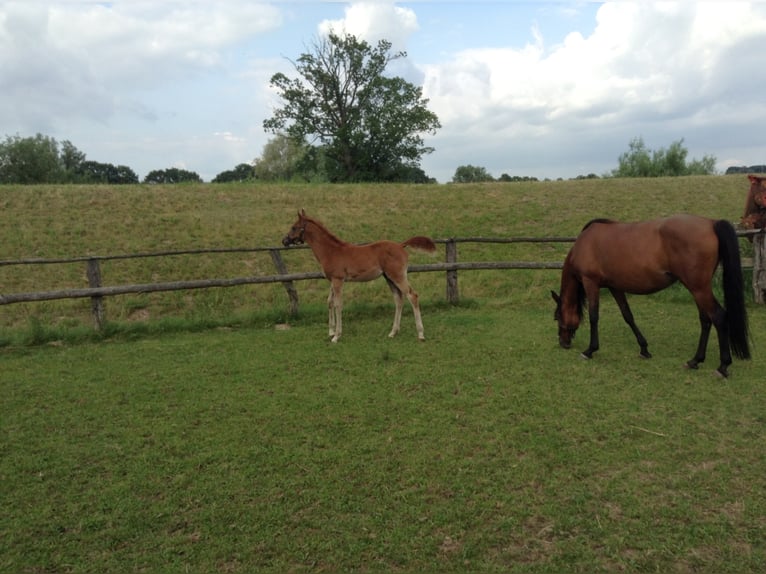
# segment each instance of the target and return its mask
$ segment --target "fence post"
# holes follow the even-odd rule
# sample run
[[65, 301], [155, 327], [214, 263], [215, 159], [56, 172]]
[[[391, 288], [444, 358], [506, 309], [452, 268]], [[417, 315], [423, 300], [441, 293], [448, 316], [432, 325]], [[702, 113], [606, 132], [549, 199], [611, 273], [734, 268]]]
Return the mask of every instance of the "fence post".
[[[449, 304], [457, 304], [459, 301], [458, 282], [457, 269], [446, 270], [446, 278], [447, 282], [446, 289], [446, 297]], [[446, 242], [446, 252], [445, 263], [453, 263], [457, 262], [457, 244], [455, 240], [450, 238]]]
[[[296, 316], [298, 313], [298, 294], [292, 281], [283, 281], [282, 283], [286, 290], [289, 298], [289, 312], [290, 316]], [[278, 249], [270, 249], [270, 255], [278, 273], [283, 275], [287, 274], [287, 269], [285, 264]]]
[[[103, 296], [91, 296], [91, 311], [95, 329], [100, 332], [103, 328], [105, 319], [105, 312]], [[94, 288], [102, 286], [100, 265], [98, 259], [92, 258], [87, 261], [87, 266], [86, 273], [89, 287]]]
[[752, 283], [755, 303], [760, 304], [766, 303], [766, 233], [762, 232], [752, 236], [753, 252], [753, 270]]

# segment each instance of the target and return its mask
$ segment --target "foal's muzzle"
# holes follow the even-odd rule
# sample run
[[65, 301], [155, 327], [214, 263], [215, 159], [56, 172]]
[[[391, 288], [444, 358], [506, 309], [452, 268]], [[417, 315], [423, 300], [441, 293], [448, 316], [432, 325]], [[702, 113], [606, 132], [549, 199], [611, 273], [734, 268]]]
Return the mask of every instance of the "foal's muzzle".
[[285, 236], [282, 241], [283, 246], [287, 247], [291, 245], [297, 245], [303, 243], [303, 242], [299, 237], [293, 238], [289, 236]]

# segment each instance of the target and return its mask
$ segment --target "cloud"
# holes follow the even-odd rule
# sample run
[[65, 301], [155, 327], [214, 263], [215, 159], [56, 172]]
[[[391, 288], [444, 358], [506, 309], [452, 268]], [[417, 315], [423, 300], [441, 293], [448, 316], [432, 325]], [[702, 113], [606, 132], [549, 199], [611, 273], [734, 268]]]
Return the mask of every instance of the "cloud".
[[345, 18], [338, 20], [324, 20], [319, 25], [320, 34], [327, 35], [331, 30], [338, 34], [348, 33], [372, 43], [384, 39], [391, 42], [393, 51], [405, 50], [409, 39], [418, 29], [417, 17], [412, 9], [396, 6], [393, 0], [378, 0], [352, 3], [345, 10]]
[[119, 113], [142, 120], [154, 120], [157, 112], [144, 102], [141, 92], [157, 90], [225, 66], [223, 51], [254, 36], [281, 25], [280, 13], [273, 5], [244, 2], [207, 3], [199, 2], [138, 2], [93, 3], [62, 3], [12, 2], [0, 4], [0, 124], [24, 131], [52, 131], [62, 123], [70, 123], [78, 118], [103, 123]]
[[[494, 144], [514, 156], [521, 168], [540, 173], [551, 157], [577, 153], [556, 142], [576, 145], [581, 136], [594, 140], [593, 134], [622, 138], [622, 152], [631, 138], [650, 131], [669, 139], [648, 143], [652, 147], [664, 147], [688, 134], [674, 130], [745, 124], [748, 118], [765, 116], [766, 100], [744, 97], [744, 91], [764, 85], [766, 75], [759, 46], [766, 44], [766, 11], [763, 5], [735, 3], [615, 3], [605, 3], [598, 11], [596, 28], [588, 37], [573, 31], [560, 42], [549, 46], [541, 36], [521, 49], [507, 48], [463, 50], [444, 61], [424, 66], [424, 95], [442, 121], [443, 129], [429, 142], [437, 148], [453, 146], [468, 134], [480, 138], [483, 133], [486, 144], [479, 147], [487, 156], [467, 158], [462, 163], [504, 165], [491, 150]], [[527, 151], [535, 148], [542, 155], [536, 161]], [[546, 146], [535, 146], [535, 141], [545, 138]], [[617, 149], [612, 155], [616, 167]]]

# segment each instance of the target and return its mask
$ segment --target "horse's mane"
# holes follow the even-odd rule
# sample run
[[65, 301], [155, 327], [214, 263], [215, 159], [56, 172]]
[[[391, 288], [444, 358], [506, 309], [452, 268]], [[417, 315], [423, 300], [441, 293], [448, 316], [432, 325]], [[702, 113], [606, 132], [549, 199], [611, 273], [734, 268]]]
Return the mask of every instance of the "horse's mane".
[[600, 223], [610, 224], [617, 223], [616, 221], [611, 219], [605, 218], [594, 218], [585, 224], [581, 231], [583, 231], [589, 227], [593, 224]]
[[338, 237], [334, 234], [323, 224], [318, 220], [314, 218], [304, 215], [303, 217], [307, 223], [311, 223], [318, 227], [328, 238], [332, 242], [337, 244], [344, 245], [348, 243]]

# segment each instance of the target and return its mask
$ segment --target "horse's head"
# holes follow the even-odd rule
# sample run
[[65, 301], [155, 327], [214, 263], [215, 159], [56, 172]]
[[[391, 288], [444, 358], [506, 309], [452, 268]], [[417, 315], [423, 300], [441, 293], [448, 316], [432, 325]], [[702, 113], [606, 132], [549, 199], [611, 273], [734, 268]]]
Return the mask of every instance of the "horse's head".
[[760, 208], [766, 208], [766, 177], [762, 176], [748, 175], [748, 178], [751, 184], [750, 193], [755, 204]]
[[305, 232], [307, 221], [305, 210], [302, 209], [298, 214], [298, 218], [291, 227], [287, 235], [283, 238], [282, 242], [284, 246], [297, 245], [303, 244], [305, 241]]
[[561, 297], [553, 291], [551, 291], [552, 298], [556, 303], [556, 308], [554, 314], [554, 320], [556, 320], [558, 327], [558, 337], [560, 346], [565, 349], [571, 348], [572, 341], [579, 326], [581, 318], [581, 312], [578, 312], [578, 305], [563, 305]]

